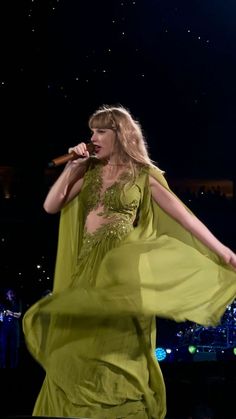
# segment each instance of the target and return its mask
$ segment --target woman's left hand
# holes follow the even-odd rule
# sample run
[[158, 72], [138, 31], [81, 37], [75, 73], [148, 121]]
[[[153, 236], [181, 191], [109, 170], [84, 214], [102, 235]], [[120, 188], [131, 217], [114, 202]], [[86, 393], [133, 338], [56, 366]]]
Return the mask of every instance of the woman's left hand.
[[224, 261], [225, 263], [231, 265], [236, 271], [236, 254], [230, 249], [226, 247], [225, 250], [224, 254], [222, 255], [221, 256], [221, 257]]
[[236, 254], [232, 252], [229, 262], [232, 267], [236, 270]]

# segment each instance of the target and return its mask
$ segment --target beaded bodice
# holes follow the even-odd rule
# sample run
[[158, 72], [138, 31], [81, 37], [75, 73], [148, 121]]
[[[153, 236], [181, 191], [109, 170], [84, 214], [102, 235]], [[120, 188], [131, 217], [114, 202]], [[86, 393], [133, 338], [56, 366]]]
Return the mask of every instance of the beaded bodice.
[[[141, 195], [140, 188], [135, 182], [131, 182], [131, 174], [128, 172], [123, 172], [113, 184], [105, 189], [104, 188], [102, 176], [102, 163], [97, 163], [94, 167], [88, 170], [85, 175], [82, 189], [80, 193], [80, 199], [84, 207], [85, 217], [85, 223], [83, 243], [79, 258], [84, 257], [84, 252], [87, 253], [91, 248], [95, 244], [103, 239], [109, 239], [121, 240], [134, 228], [134, 224], [137, 216]], [[96, 221], [97, 227], [91, 230], [88, 226], [88, 220], [93, 217]]]

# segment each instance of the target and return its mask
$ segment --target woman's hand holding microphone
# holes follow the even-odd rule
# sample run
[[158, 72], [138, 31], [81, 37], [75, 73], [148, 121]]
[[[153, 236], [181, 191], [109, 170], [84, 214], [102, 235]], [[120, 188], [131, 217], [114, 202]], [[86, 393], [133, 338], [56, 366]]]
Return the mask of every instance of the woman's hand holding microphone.
[[90, 155], [88, 148], [88, 146], [91, 144], [87, 144], [83, 142], [82, 142], [77, 145], [68, 149], [68, 153], [70, 154], [74, 152], [78, 155], [78, 157], [88, 158]]
[[74, 147], [70, 147], [68, 151], [68, 154], [63, 155], [52, 160], [48, 165], [50, 167], [55, 167], [76, 160], [80, 158], [87, 159], [94, 150], [94, 148], [93, 143], [86, 143], [82, 142], [80, 143]]

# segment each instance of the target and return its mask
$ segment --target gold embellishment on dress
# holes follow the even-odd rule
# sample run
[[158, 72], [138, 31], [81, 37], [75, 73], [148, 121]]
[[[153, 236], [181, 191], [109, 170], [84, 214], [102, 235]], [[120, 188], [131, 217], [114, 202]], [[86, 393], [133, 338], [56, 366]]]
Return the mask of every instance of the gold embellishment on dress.
[[108, 224], [104, 224], [100, 227], [93, 233], [90, 233], [85, 230], [83, 237], [83, 241], [81, 249], [79, 254], [78, 261], [82, 260], [87, 257], [90, 253], [101, 241], [105, 240], [114, 241], [116, 245], [131, 232], [133, 228], [133, 224], [122, 219], [117, 219]]
[[123, 172], [114, 183], [103, 191], [102, 168], [102, 164], [97, 164], [95, 167], [87, 172], [84, 179], [84, 201], [86, 216], [87, 218], [91, 211], [98, 210], [96, 214], [97, 216], [101, 217], [101, 224], [95, 231], [90, 232], [85, 229], [78, 259], [80, 261], [88, 256], [92, 249], [103, 240], [113, 241], [113, 244], [116, 245], [130, 233], [134, 227], [134, 221], [135, 221], [140, 198], [139, 192], [134, 195], [128, 185], [127, 191], [124, 191], [126, 183], [130, 181], [130, 172]]
[[120, 197], [125, 181], [130, 182], [130, 172], [123, 172], [113, 184], [107, 188], [102, 192], [103, 185], [102, 174], [101, 176], [102, 164], [97, 164], [94, 169], [87, 172], [85, 178], [86, 183], [89, 183], [90, 193], [86, 201], [86, 210], [87, 214], [100, 206], [104, 206], [104, 210], [97, 215], [108, 217], [113, 214], [110, 210], [122, 206], [122, 212], [131, 210], [132, 212], [138, 206], [139, 202], [137, 200], [133, 200], [130, 204], [128, 204], [125, 209], [124, 205], [121, 206]]

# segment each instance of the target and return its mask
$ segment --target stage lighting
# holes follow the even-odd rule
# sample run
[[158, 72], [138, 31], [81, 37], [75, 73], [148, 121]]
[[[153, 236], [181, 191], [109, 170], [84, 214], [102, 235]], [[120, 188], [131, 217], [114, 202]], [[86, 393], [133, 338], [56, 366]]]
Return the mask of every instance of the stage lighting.
[[158, 347], [157, 349], [156, 347], [155, 354], [158, 361], [162, 361], [166, 358], [166, 354], [167, 355], [165, 350], [164, 348]]
[[192, 354], [194, 354], [195, 353], [197, 349], [196, 346], [192, 345], [191, 345], [189, 346], [188, 347], [188, 351]]
[[234, 347], [233, 350], [233, 354], [236, 355], [236, 347]]

